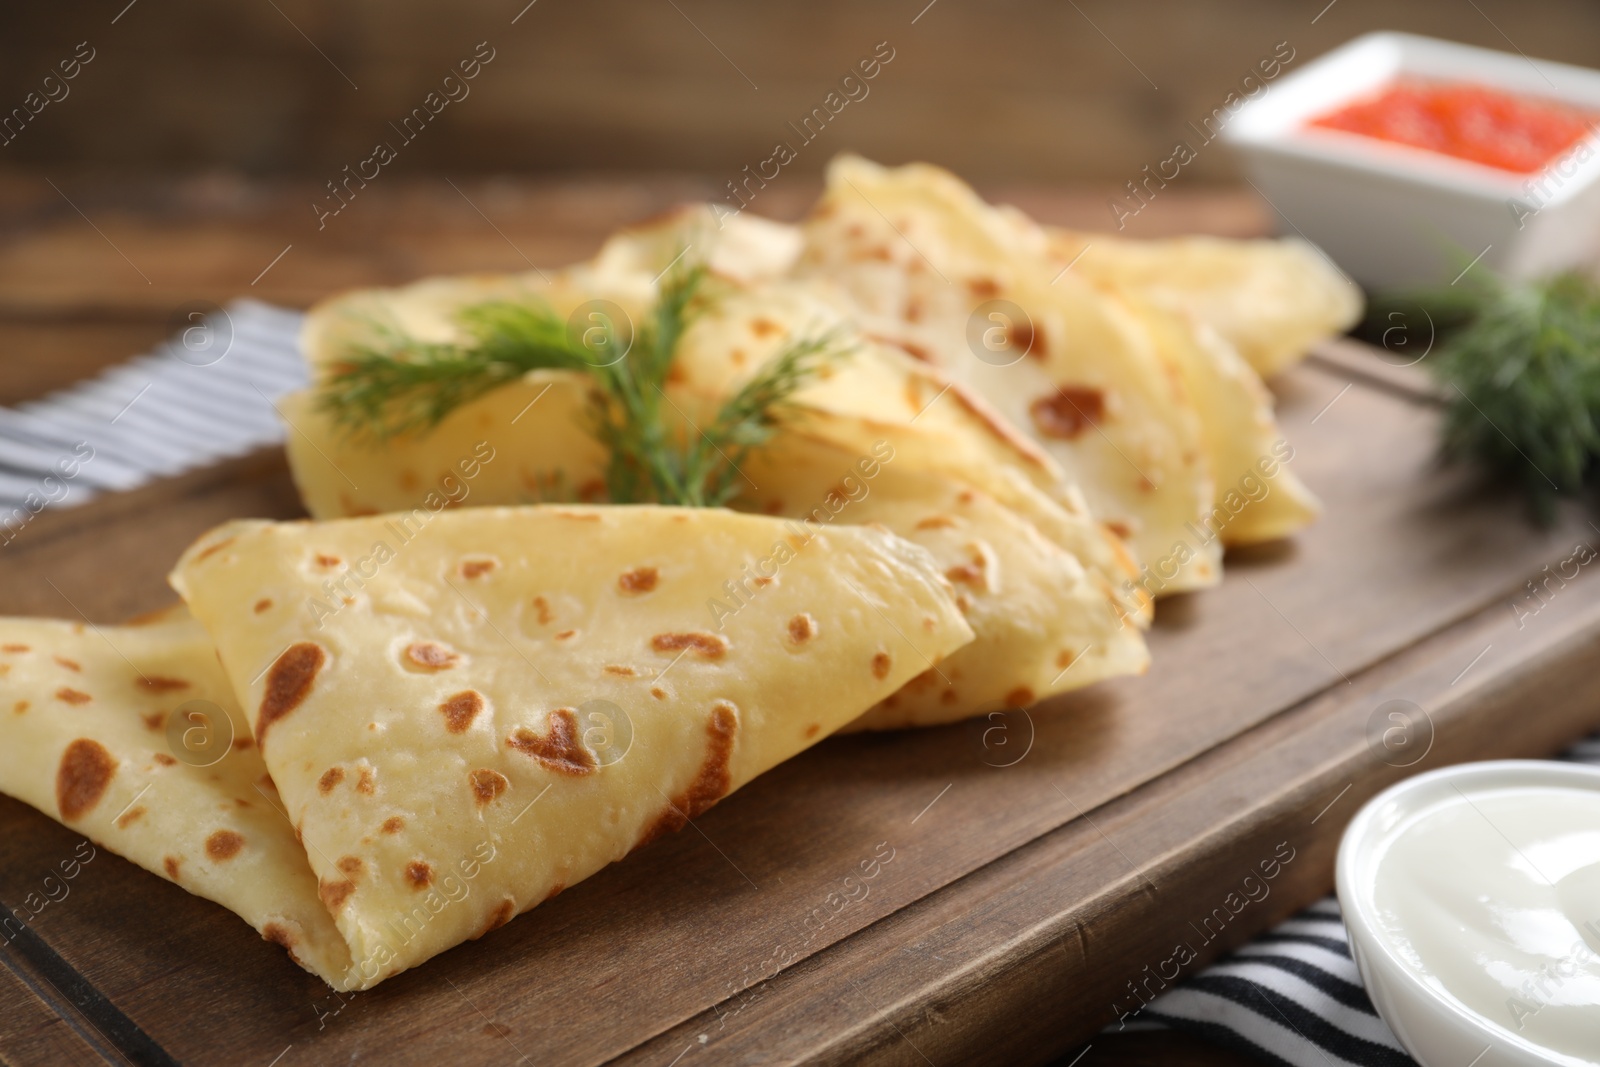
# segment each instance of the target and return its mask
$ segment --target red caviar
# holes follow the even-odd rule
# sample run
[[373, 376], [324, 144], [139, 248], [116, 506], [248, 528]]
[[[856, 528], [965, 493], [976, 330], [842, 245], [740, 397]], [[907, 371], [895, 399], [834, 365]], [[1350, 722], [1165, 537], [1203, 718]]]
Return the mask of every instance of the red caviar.
[[1374, 95], [1365, 97], [1312, 120], [1310, 126], [1339, 130], [1420, 148], [1520, 174], [1537, 173], [1588, 135], [1600, 121], [1600, 115], [1559, 102], [1516, 95], [1481, 85], [1404, 80], [1393, 82]]

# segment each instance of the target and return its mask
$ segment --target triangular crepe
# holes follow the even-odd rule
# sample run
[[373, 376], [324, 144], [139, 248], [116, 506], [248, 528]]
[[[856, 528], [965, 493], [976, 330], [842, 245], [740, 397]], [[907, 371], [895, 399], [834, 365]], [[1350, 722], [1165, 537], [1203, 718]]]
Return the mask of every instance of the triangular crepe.
[[100, 627], [47, 619], [0, 618], [0, 789], [144, 868], [236, 913], [269, 940], [283, 945], [302, 966], [332, 982], [351, 964], [348, 949], [318, 897], [317, 883], [234, 697], [205, 630], [181, 606], [144, 625]]
[[1218, 331], [1183, 312], [1170, 310], [1132, 298], [1128, 305], [1139, 315], [1155, 346], [1181, 375], [1185, 388], [1196, 401], [1201, 420], [1203, 441], [1215, 482], [1215, 496], [1208, 515], [1193, 532], [1195, 541], [1218, 538], [1226, 545], [1244, 545], [1281, 538], [1309, 524], [1321, 510], [1315, 498], [1287, 465], [1294, 449], [1284, 440], [1273, 417], [1271, 396], [1256, 373]]
[[1360, 320], [1363, 302], [1360, 290], [1317, 248], [1298, 239], [1236, 240], [1197, 236], [1162, 240], [1132, 240], [1109, 235], [1047, 228], [1052, 258], [1062, 266], [1073, 263], [1072, 272], [1125, 293], [1139, 296], [1167, 309], [1191, 314], [1220, 332], [1262, 377], [1272, 376], [1293, 364], [1317, 341], [1342, 332]]
[[[834, 527], [817, 533], [780, 520], [713, 509], [548, 507], [435, 510], [326, 523], [234, 522], [209, 533], [183, 556], [171, 579], [212, 636], [352, 959], [340, 986], [360, 989], [508, 920], [664, 831], [676, 829], [732, 790], [835, 730], [971, 640], [948, 584], [925, 551], [876, 528]], [[714, 606], [739, 592], [731, 614]]]
[[989, 206], [949, 173], [923, 164], [888, 170], [854, 157], [839, 157], [829, 166], [827, 192], [804, 226], [806, 244], [796, 271], [840, 285], [861, 311], [862, 329], [894, 341], [982, 394], [1012, 424], [1026, 427], [1082, 488], [1095, 515], [1124, 533], [1141, 561], [1168, 563], [1156, 594], [1208, 586], [1220, 579], [1221, 545], [1215, 542], [1178, 550], [1194, 540], [1188, 528], [1202, 521], [1213, 503], [1214, 479], [1205, 455], [1199, 414], [1177, 368], [1165, 359], [1132, 312], [1117, 299], [1067, 272], [1052, 269], [1045, 234], [1019, 213]]

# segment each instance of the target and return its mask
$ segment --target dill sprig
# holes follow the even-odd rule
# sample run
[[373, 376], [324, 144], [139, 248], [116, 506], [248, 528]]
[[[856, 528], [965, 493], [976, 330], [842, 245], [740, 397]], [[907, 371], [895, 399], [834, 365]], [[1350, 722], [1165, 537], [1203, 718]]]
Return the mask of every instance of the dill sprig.
[[631, 339], [611, 323], [577, 336], [546, 304], [496, 301], [468, 307], [457, 315], [465, 339], [456, 343], [423, 343], [390, 326], [375, 326], [373, 339], [336, 363], [320, 386], [319, 405], [345, 433], [373, 444], [430, 429], [458, 407], [539, 368], [585, 372], [594, 383], [588, 429], [608, 453], [606, 484], [612, 502], [720, 506], [738, 494], [743, 461], [772, 437], [794, 392], [824, 363], [847, 352], [831, 334], [792, 341], [699, 427], [666, 393], [665, 386], [679, 342], [702, 301], [696, 299], [707, 273], [702, 265], [689, 265], [672, 272], [662, 283], [657, 300]]
[[1600, 470], [1600, 291], [1589, 277], [1571, 272], [1532, 282], [1509, 282], [1480, 271], [1481, 277], [1448, 290], [1412, 295], [1413, 306], [1436, 309], [1440, 321], [1450, 326], [1436, 352], [1425, 363], [1446, 392], [1442, 442], [1446, 456], [1474, 460], [1521, 486], [1541, 522], [1553, 521], [1557, 497], [1576, 495]]

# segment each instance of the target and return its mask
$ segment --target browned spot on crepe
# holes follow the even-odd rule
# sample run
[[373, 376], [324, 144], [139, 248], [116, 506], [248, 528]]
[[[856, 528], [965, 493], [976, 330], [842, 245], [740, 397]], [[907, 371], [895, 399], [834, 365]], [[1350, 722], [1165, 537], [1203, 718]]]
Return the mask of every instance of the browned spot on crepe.
[[13, 713], [18, 714], [22, 714], [26, 712], [31, 705], [29, 701], [25, 700], [17, 700], [13, 705]]
[[727, 639], [719, 635], [703, 632], [687, 632], [656, 634], [651, 639], [651, 647], [658, 652], [676, 652], [687, 649], [704, 658], [711, 659], [721, 658], [726, 652], [729, 646]]
[[262, 613], [270, 609], [274, 602], [269, 598], [262, 598], [255, 603], [253, 607], [254, 612], [258, 614]]
[[516, 905], [515, 900], [509, 897], [505, 897], [490, 915], [483, 929], [472, 939], [477, 939], [507, 923], [516, 913]]
[[55, 654], [52, 658], [57, 665], [74, 672], [81, 672], [82, 669], [80, 664], [68, 658]]
[[666, 833], [679, 830], [691, 819], [708, 809], [727, 793], [731, 782], [730, 762], [738, 727], [737, 712], [731, 704], [719, 701], [713, 708], [707, 724], [707, 751], [696, 776], [683, 793], [676, 797], [640, 838], [639, 845], [647, 844]]
[[438, 706], [438, 710], [443, 714], [447, 731], [454, 734], [463, 733], [470, 727], [475, 717], [484, 708], [484, 698], [475, 690], [466, 690], [448, 698]]
[[653, 686], [650, 691], [651, 695], [658, 700], [667, 698], [667, 692], [662, 688], [658, 686]]
[[564, 883], [556, 882], [549, 890], [543, 902], [547, 902], [558, 896], [566, 888]]
[[205, 846], [206, 853], [211, 859], [219, 861], [231, 859], [239, 853], [244, 844], [244, 838], [233, 830], [217, 830], [206, 839]]
[[1021, 708], [1031, 706], [1035, 701], [1035, 695], [1031, 689], [1025, 686], [1016, 688], [1006, 695], [1005, 701], [1008, 706]]
[[596, 770], [597, 762], [593, 754], [581, 744], [575, 710], [568, 708], [556, 708], [549, 712], [547, 718], [547, 734], [541, 736], [525, 727], [517, 727], [506, 741], [510, 747], [534, 758], [542, 765], [559, 773], [570, 776], [583, 776]]
[[383, 833], [392, 834], [401, 832], [405, 826], [405, 821], [403, 817], [399, 816], [392, 816], [385, 820], [381, 828]]
[[469, 778], [476, 801], [480, 806], [487, 805], [500, 796], [509, 786], [509, 781], [505, 776], [491, 769], [481, 768], [470, 772]]
[[355, 788], [357, 792], [366, 795], [373, 795], [375, 791], [375, 776], [373, 771], [370, 767], [362, 766], [359, 771]]
[[19, 643], [7, 643], [0, 646], [0, 650], [9, 653], [24, 653], [30, 651], [30, 646]]
[[150, 675], [140, 677], [136, 683], [148, 692], [159, 693], [185, 689], [189, 688], [190, 683], [185, 680], [161, 676]]
[[94, 740], [81, 738], [71, 742], [63, 753], [56, 776], [56, 795], [59, 814], [64, 821], [76, 820], [89, 812], [102, 798], [112, 779], [118, 764], [106, 748]]
[[342, 782], [345, 776], [345, 770], [339, 766], [333, 766], [323, 773], [318, 782], [319, 792], [323, 795], [327, 795]]
[[235, 750], [246, 750], [254, 747], [254, 743], [252, 739], [247, 736], [238, 736], [233, 739], [230, 746]]
[[803, 736], [808, 739], [816, 736], [820, 729], [820, 724], [810, 724], [805, 728]]
[[1063, 385], [1058, 387], [1056, 393], [1038, 398], [1030, 404], [1029, 411], [1035, 425], [1041, 435], [1070, 441], [1092, 426], [1100, 424], [1104, 419], [1106, 410], [1105, 393], [1094, 387]]
[[539, 624], [544, 625], [549, 623], [553, 617], [547, 600], [542, 596], [535, 596], [532, 602], [537, 614], [537, 620]]
[[318, 565], [325, 568], [335, 567], [341, 564], [342, 560], [338, 557], [330, 554], [319, 553], [315, 555], [315, 560]]
[[612, 664], [608, 664], [603, 667], [604, 673], [609, 674], [628, 677], [636, 676], [637, 672], [631, 666]]
[[947, 516], [941, 515], [936, 515], [920, 520], [915, 524], [915, 528], [920, 530], [927, 529], [934, 529], [950, 527], [955, 525], [955, 520]]
[[356, 887], [354, 882], [349, 880], [334, 881], [320, 880], [318, 890], [320, 899], [330, 911], [337, 911], [354, 891]]
[[475, 579], [492, 570], [496, 565], [495, 560], [483, 559], [463, 561], [460, 568], [462, 576], [467, 579]]
[[1022, 355], [1026, 355], [1036, 358], [1042, 358], [1042, 352], [1035, 352], [1034, 348], [1038, 338], [1035, 329], [1031, 323], [1025, 320], [1011, 323], [1007, 326], [1005, 331], [1009, 349]]
[[235, 538], [229, 537], [209, 546], [201, 551], [196, 557], [196, 561], [203, 560], [216, 553], [222, 550], [234, 542]]
[[285, 949], [293, 960], [300, 963], [300, 957], [293, 951], [298, 941], [291, 930], [278, 923], [270, 922], [262, 928], [262, 936], [264, 940], [277, 944]]
[[881, 679], [885, 678], [891, 669], [892, 661], [888, 653], [880, 651], [873, 656], [871, 663], [871, 667], [874, 677]]
[[656, 587], [659, 577], [657, 569], [653, 567], [640, 567], [628, 571], [619, 576], [617, 584], [620, 591], [625, 594], [635, 595], [651, 591]]
[[420, 860], [415, 860], [408, 863], [404, 869], [404, 877], [414, 890], [421, 890], [433, 883], [433, 869], [428, 862]]
[[405, 656], [414, 665], [429, 670], [443, 670], [454, 666], [460, 658], [457, 653], [442, 645], [434, 642], [414, 642], [405, 649]]
[[326, 654], [320, 646], [309, 642], [299, 642], [286, 649], [273, 664], [268, 673], [264, 694], [255, 726], [256, 742], [263, 745], [268, 730], [272, 724], [297, 708], [310, 693], [315, 677], [326, 661]]
[[801, 613], [792, 617], [787, 624], [787, 629], [790, 640], [795, 644], [804, 644], [817, 634], [817, 625], [813, 617], [807, 613]]
[[1074, 661], [1076, 657], [1075, 653], [1070, 650], [1062, 650], [1058, 655], [1056, 659], [1056, 666], [1063, 668], [1069, 667]]
[[120, 828], [125, 828], [143, 816], [147, 810], [142, 804], [129, 809], [116, 818], [116, 825]]
[[169, 879], [175, 881], [179, 880], [182, 859], [169, 855], [163, 858], [163, 867]]
[[70, 687], [61, 687], [54, 694], [57, 699], [72, 705], [80, 705], [90, 702], [92, 697], [88, 694]]
[[153, 757], [156, 763], [165, 766], [172, 766], [176, 765], [178, 761], [173, 757], [164, 753], [156, 753]]
[[357, 878], [364, 872], [365, 866], [363, 861], [358, 857], [351, 855], [344, 855], [335, 864], [341, 872], [351, 879]]
[[983, 570], [980, 565], [970, 564], [960, 564], [948, 568], [945, 572], [945, 577], [954, 583], [961, 583], [981, 587], [985, 585]]

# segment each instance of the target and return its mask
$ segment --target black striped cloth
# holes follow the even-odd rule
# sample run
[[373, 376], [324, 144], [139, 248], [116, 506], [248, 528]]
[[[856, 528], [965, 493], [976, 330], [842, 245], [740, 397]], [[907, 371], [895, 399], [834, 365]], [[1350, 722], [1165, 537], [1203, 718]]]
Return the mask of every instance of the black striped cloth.
[[[1125, 1028], [1173, 1028], [1201, 1035], [1215, 1044], [1236, 1049], [1266, 1063], [1291, 1067], [1416, 1067], [1371, 1005], [1352, 958], [1337, 899], [1330, 895], [1234, 953], [1151, 1001]], [[1599, 735], [1574, 745], [1562, 758], [1600, 765]]]
[[[308, 381], [297, 343], [301, 314], [241, 299], [159, 348], [72, 387], [14, 408], [0, 408], [0, 544], [42, 506], [75, 505], [102, 491], [121, 490], [279, 442], [285, 434], [273, 402]], [[1157, 998], [1122, 1025], [1127, 1029], [1166, 1027], [1192, 1032], [1271, 1064], [1295, 1067], [1410, 1067], [1414, 1064], [1372, 1008], [1353, 963], [1336, 899], [1330, 896]], [[1575, 746], [1565, 757], [1600, 764], [1599, 736]], [[93, 456], [82, 462], [84, 442]]]

